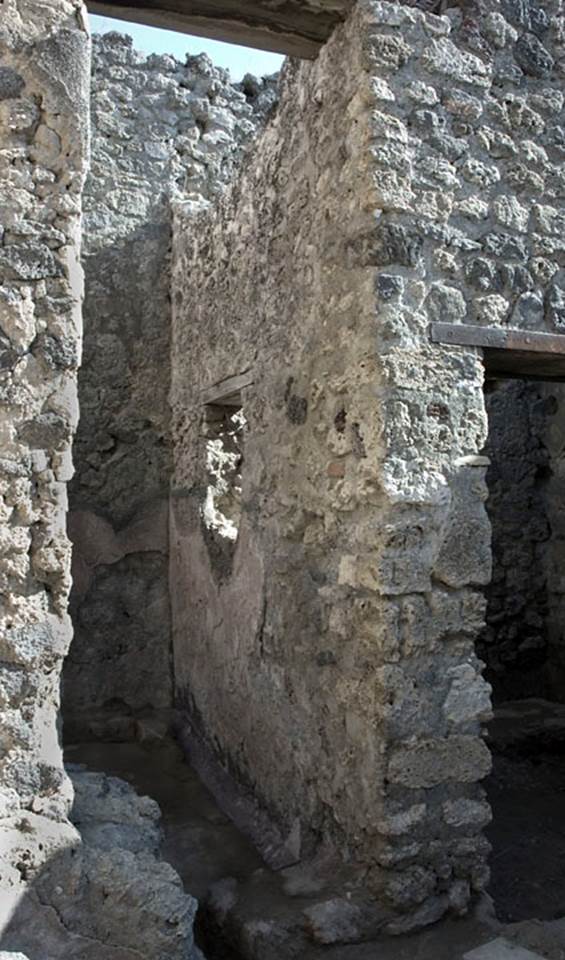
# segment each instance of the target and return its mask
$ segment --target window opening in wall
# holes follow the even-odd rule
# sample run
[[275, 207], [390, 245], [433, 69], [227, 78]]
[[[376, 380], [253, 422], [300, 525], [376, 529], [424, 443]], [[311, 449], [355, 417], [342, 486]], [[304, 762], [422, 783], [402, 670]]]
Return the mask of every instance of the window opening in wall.
[[213, 547], [215, 557], [231, 563], [238, 535], [241, 515], [241, 489], [245, 434], [247, 429], [247, 423], [243, 409], [241, 393], [237, 392], [217, 402], [205, 404], [204, 424], [206, 475], [206, 491], [201, 513], [209, 545]]
[[486, 677], [493, 686], [494, 716], [488, 732], [493, 758], [493, 772], [486, 784], [494, 818], [487, 834], [493, 847], [490, 890], [500, 921], [515, 922], [533, 918], [550, 921], [562, 916], [565, 899], [565, 811], [562, 799], [565, 793], [565, 582], [561, 573], [565, 556], [565, 500], [560, 476], [565, 468], [565, 384], [516, 379], [487, 380], [485, 400], [489, 422], [487, 485], [489, 489], [487, 507], [492, 527], [493, 575], [487, 591], [486, 627], [478, 643], [478, 653], [486, 664]]

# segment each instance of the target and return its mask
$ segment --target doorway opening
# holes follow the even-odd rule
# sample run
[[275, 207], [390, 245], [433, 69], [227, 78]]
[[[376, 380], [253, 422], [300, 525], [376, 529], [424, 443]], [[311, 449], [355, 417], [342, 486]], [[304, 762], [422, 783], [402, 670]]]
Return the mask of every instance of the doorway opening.
[[565, 653], [563, 619], [565, 596], [565, 502], [562, 479], [565, 462], [565, 383], [512, 379], [486, 379], [485, 398], [489, 424], [487, 483], [490, 491], [487, 506], [492, 526], [493, 575], [487, 591], [486, 627], [478, 643], [478, 653], [487, 665], [485, 675], [493, 687], [494, 718], [489, 727], [489, 743], [493, 756], [493, 772], [486, 786], [494, 817], [488, 833], [492, 845], [490, 890], [500, 921], [516, 922], [528, 919], [553, 920], [562, 916], [565, 899], [565, 806]]

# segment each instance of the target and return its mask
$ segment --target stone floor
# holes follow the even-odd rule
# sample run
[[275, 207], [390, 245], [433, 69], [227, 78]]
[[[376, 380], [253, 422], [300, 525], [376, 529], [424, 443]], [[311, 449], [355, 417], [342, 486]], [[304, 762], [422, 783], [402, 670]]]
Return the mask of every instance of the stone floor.
[[[565, 960], [565, 924], [547, 922], [565, 914], [565, 817], [563, 813], [564, 759], [550, 754], [551, 763], [536, 764], [513, 746], [508, 748], [501, 734], [502, 753], [495, 756], [495, 771], [489, 788], [496, 815], [490, 837], [494, 847], [492, 892], [497, 903], [498, 921], [488, 910], [461, 920], [446, 921], [415, 935], [356, 945], [321, 947], [305, 941], [302, 911], [328, 894], [323, 883], [310, 883], [292, 891], [284, 872], [273, 872], [264, 865], [253, 846], [228, 819], [188, 765], [175, 741], [148, 736], [143, 743], [80, 743], [67, 748], [67, 758], [128, 780], [137, 790], [156, 799], [162, 809], [164, 832], [163, 856], [179, 871], [187, 890], [202, 902], [198, 933], [208, 960], [436, 960], [534, 960], [538, 957]], [[534, 916], [546, 922], [524, 921]], [[499, 921], [519, 921], [504, 927]]]

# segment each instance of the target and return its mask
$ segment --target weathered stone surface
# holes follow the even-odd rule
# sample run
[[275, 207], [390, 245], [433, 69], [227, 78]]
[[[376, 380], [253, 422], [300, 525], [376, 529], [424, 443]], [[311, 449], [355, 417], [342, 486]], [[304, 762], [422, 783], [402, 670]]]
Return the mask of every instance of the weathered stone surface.
[[438, 784], [452, 781], [466, 783], [484, 778], [490, 772], [490, 759], [487, 746], [475, 737], [452, 737], [445, 741], [425, 741], [401, 748], [392, 753], [389, 765], [388, 776], [391, 782], [414, 788], [432, 787]]
[[515, 49], [516, 62], [521, 66], [525, 73], [538, 78], [544, 78], [550, 75], [554, 66], [554, 62], [553, 58], [549, 52], [535, 35], [530, 33], [525, 33], [518, 39]]
[[76, 793], [71, 816], [79, 831], [67, 852], [55, 854], [40, 872], [35, 871], [32, 884], [18, 904], [10, 921], [2, 931], [2, 945], [10, 949], [24, 949], [30, 960], [97, 960], [201, 960], [201, 954], [194, 945], [193, 922], [197, 904], [193, 898], [184, 893], [181, 880], [171, 866], [158, 858], [160, 808], [150, 798], [138, 796], [130, 786], [119, 779], [73, 767], [69, 770]]
[[25, 80], [17, 71], [12, 68], [4, 65], [0, 70], [0, 99], [15, 99], [22, 93], [25, 86]]
[[[271, 102], [270, 87], [247, 79], [238, 91], [204, 58], [139, 60], [123, 37], [100, 41], [93, 182], [89, 205], [92, 338], [84, 350], [83, 425], [77, 444], [79, 475], [74, 487], [78, 642], [67, 676], [68, 706], [81, 719], [93, 705], [166, 706], [172, 697], [168, 650], [168, 482], [172, 472], [171, 557], [176, 682], [188, 732], [198, 734], [273, 819], [284, 857], [309, 857], [320, 844], [357, 866], [360, 884], [383, 905], [388, 932], [402, 933], [466, 909], [469, 898], [487, 884], [484, 802], [479, 782], [490, 767], [480, 727], [489, 714], [489, 692], [472, 646], [485, 614], [480, 590], [490, 576], [483, 449], [487, 431], [478, 351], [429, 343], [431, 320], [552, 331], [562, 324], [563, 174], [561, 6], [507, 1], [472, 21], [454, 6], [442, 17], [398, 4], [363, 0], [311, 64], [287, 64], [281, 108], [255, 146], [231, 192], [223, 194], [243, 143]], [[0, 311], [1, 499], [2, 680], [0, 684], [5, 910], [52, 853], [77, 839], [65, 818], [70, 800], [53, 724], [61, 659], [67, 646], [68, 545], [62, 523], [76, 409], [80, 283], [76, 252], [86, 137], [74, 111], [86, 108], [84, 11], [72, 0], [30, 0], [10, 0], [0, 16], [3, 88], [16, 94], [0, 100], [5, 145]], [[94, 896], [124, 889], [124, 906], [152, 896], [146, 873], [155, 860], [137, 848], [156, 839], [152, 815], [123, 818], [113, 789], [116, 823], [101, 830], [82, 814], [97, 845], [63, 861], [64, 919], [103, 941], [104, 925], [77, 894], [86, 877]], [[227, 551], [205, 520], [211, 485], [210, 442], [232, 441], [224, 500], [238, 504]], [[175, 878], [155, 866], [159, 920], [182, 932], [189, 913]], [[560, 544], [550, 556], [547, 583], [554, 600], [551, 630], [558, 633], [564, 590]], [[180, 199], [174, 245], [174, 332], [169, 338], [169, 200]], [[143, 918], [131, 912], [120, 926], [118, 949], [130, 960]], [[351, 936], [352, 912], [340, 906], [341, 920], [319, 935]], [[273, 931], [249, 920], [248, 943], [257, 951]], [[210, 402], [210, 388], [235, 377], [240, 386]], [[111, 665], [79, 687], [80, 673], [100, 659]], [[56, 866], [41, 878], [42, 898], [56, 891]], [[561, 429], [553, 422], [547, 442], [559, 460]], [[158, 933], [152, 955], [176, 955]], [[106, 850], [120, 834], [132, 850]], [[562, 644], [550, 667], [563, 668]], [[505, 627], [515, 614], [504, 599]]]
[[[491, 576], [484, 447], [487, 431], [481, 360], [473, 349], [431, 346], [427, 332], [430, 320], [548, 330], [558, 316], [559, 295], [548, 291], [557, 274], [561, 208], [554, 116], [562, 110], [559, 27], [552, 17], [520, 4], [484, 11], [473, 30], [457, 7], [438, 18], [400, 5], [362, 2], [345, 26], [337, 30], [314, 64], [286, 70], [279, 113], [259, 140], [231, 194], [212, 211], [180, 210], [175, 239], [173, 401], [175, 462], [172, 532], [175, 675], [192, 728], [213, 744], [241, 780], [260, 784], [262, 799], [284, 835], [299, 832], [302, 850], [314, 824], [325, 842], [360, 858], [371, 890], [390, 889], [391, 933], [434, 922], [446, 911], [464, 912], [469, 897], [487, 883], [487, 846], [479, 834], [488, 816], [478, 783], [491, 768], [480, 727], [490, 715], [489, 692], [472, 647], [485, 612], [480, 592]], [[200, 509], [207, 485], [200, 399], [211, 384], [249, 370], [252, 382], [238, 397], [247, 420], [241, 480], [241, 517], [232, 566], [219, 585]], [[407, 814], [422, 804], [425, 812], [413, 824]], [[346, 81], [335, 63], [351, 64]]]
[[[170, 280], [169, 263], [171, 200], [181, 195], [202, 199], [219, 195], [235, 169], [245, 144], [275, 100], [275, 83], [247, 77], [241, 85], [231, 85], [227, 72], [214, 68], [207, 56], [188, 56], [185, 65], [169, 56], [144, 56], [136, 52], [129, 37], [113, 33], [94, 38], [91, 102], [92, 112], [92, 163], [85, 190], [83, 236], [86, 287], [84, 349], [79, 377], [80, 421], [74, 447], [76, 473], [70, 491], [69, 534], [74, 544], [71, 610], [76, 634], [65, 668], [64, 699], [67, 737], [94, 736], [102, 707], [115, 717], [151, 706], [160, 709], [170, 706], [172, 693], [168, 577], [168, 493], [172, 468], [168, 394], [170, 378]], [[67, 344], [35, 343], [46, 363], [62, 368], [74, 360]]]
[[71, 768], [69, 771], [74, 789], [74, 796], [71, 818], [79, 831], [84, 843], [110, 852], [117, 847], [135, 853], [143, 851], [154, 854], [158, 853], [161, 838], [159, 829], [160, 811], [156, 802], [147, 797], [139, 797], [132, 787], [117, 778], [107, 777], [85, 770]]
[[65, 533], [66, 492], [71, 436], [77, 421], [76, 371], [51, 367], [34, 357], [33, 344], [37, 335], [64, 336], [78, 351], [80, 339], [82, 278], [79, 263], [81, 192], [86, 172], [88, 133], [89, 38], [80, 20], [84, 6], [77, 0], [53, 0], [43, 5], [31, 0], [11, 0], [0, 9], [0, 125], [2, 129], [2, 161], [0, 165], [0, 199], [3, 239], [1, 255], [0, 360], [0, 523], [0, 782], [3, 800], [0, 824], [0, 930], [13, 908], [48, 861], [77, 840], [67, 818], [73, 792], [63, 770], [57, 727], [60, 670], [72, 633], [66, 607], [69, 588], [70, 546]]

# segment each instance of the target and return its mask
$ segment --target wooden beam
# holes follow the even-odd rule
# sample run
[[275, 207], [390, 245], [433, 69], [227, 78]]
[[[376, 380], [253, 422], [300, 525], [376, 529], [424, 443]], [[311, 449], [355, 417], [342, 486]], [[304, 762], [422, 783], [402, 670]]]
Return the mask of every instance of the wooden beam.
[[309, 59], [314, 58], [337, 24], [345, 18], [353, 4], [352, 0], [252, 0], [86, 0], [90, 12], [131, 22], [144, 24]]
[[477, 347], [482, 350], [486, 376], [491, 379], [502, 378], [514, 378], [547, 381], [565, 381], [565, 335], [538, 332], [509, 328], [485, 327], [467, 324], [451, 324], [438, 322], [430, 324], [430, 338], [433, 343], [457, 346]]
[[237, 407], [241, 405], [241, 391], [245, 388], [253, 385], [253, 373], [251, 369], [242, 373], [221, 380], [203, 390], [202, 399], [202, 403], [206, 405], [210, 404], [224, 406], [235, 406]]

